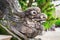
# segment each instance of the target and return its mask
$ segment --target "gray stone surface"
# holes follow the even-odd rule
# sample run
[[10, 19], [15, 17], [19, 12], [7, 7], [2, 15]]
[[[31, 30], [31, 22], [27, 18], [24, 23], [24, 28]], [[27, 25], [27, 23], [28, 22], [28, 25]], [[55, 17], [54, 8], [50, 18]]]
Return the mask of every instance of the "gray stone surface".
[[43, 33], [43, 35], [42, 36], [38, 35], [37, 37], [34, 38], [41, 38], [41, 40], [60, 40], [60, 28], [56, 28], [56, 31], [50, 31]]
[[8, 35], [0, 35], [0, 40], [9, 40], [13, 37], [12, 36]]

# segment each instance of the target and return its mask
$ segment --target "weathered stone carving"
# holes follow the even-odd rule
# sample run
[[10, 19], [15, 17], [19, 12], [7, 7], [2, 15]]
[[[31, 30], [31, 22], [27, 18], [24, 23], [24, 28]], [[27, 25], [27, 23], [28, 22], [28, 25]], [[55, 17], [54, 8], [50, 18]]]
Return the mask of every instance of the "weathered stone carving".
[[[43, 21], [46, 20], [46, 16], [43, 14], [40, 13], [40, 8], [37, 7], [30, 7], [30, 8], [28, 8], [27, 10], [22, 12], [24, 14], [23, 17], [20, 17], [20, 16], [15, 15], [15, 16], [13, 14], [14, 20], [9, 22], [10, 23], [10, 30], [17, 34], [18, 36], [23, 37], [25, 40], [27, 36], [27, 38], [34, 38], [36, 36], [42, 33], [43, 30], [43, 27], [41, 23], [41, 21]], [[24, 36], [21, 35], [21, 34], [23, 34]], [[37, 9], [39, 10], [37, 11]], [[18, 31], [17, 33], [16, 31]], [[15, 31], [15, 30], [17, 30]], [[20, 34], [20, 33], [22, 33]], [[10, 18], [9, 19], [10, 19]], [[12, 20], [12, 19], [11, 19]], [[18, 33], [19, 32], [19, 33]], [[20, 34], [20, 35], [19, 34]]]
[[[0, 6], [1, 13], [0, 14], [2, 13], [3, 15], [2, 18], [3, 18], [9, 22], [7, 24], [10, 27], [8, 28], [11, 32], [14, 32], [17, 35], [25, 39], [25, 40], [28, 40], [28, 38], [33, 38], [39, 34], [41, 34], [43, 30], [43, 27], [41, 23], [41, 22], [46, 20], [46, 16], [44, 14], [42, 14], [40, 8], [39, 7], [29, 7], [26, 11], [21, 11], [21, 12], [16, 11], [17, 10], [14, 5], [15, 5], [14, 3], [16, 2], [12, 2], [12, 0], [8, 1], [8, 0], [1, 0], [0, 2], [2, 2], [0, 3], [2, 5]], [[14, 12], [11, 11], [14, 10]], [[5, 3], [7, 4], [5, 5]], [[14, 8], [14, 9], [11, 9]], [[4, 6], [6, 6], [4, 7]], [[1, 9], [1, 8], [3, 8]], [[13, 4], [13, 5], [12, 4]], [[2, 7], [3, 6], [3, 7]], [[6, 15], [6, 16], [5, 16]]]

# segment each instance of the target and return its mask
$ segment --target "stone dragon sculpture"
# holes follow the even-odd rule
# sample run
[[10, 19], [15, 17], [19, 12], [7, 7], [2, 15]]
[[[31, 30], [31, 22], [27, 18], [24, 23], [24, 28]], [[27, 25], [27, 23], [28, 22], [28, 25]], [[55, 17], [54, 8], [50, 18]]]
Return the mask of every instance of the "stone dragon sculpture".
[[[12, 33], [14, 33], [20, 37], [24, 38], [24, 40], [29, 40], [29, 38], [33, 38], [36, 37], [38, 35], [41, 34], [44, 29], [43, 29], [42, 23], [40, 22], [45, 21], [47, 17], [46, 15], [41, 13], [41, 11], [39, 7], [29, 7], [29, 8], [27, 8], [27, 10], [19, 12], [16, 10], [16, 8], [14, 8], [15, 6], [14, 6], [16, 3], [12, 0], [9, 1], [9, 0], [0, 0], [0, 19], [4, 18], [5, 20], [8, 21], [8, 23], [5, 23], [4, 27], [6, 25], [10, 26], [8, 28]], [[19, 9], [18, 7], [17, 9]], [[2, 24], [4, 24], [4, 22]], [[13, 1], [13, 3], [12, 2]], [[12, 5], [12, 4], [14, 4]], [[16, 0], [15, 1], [16, 1]], [[14, 3], [15, 3], [15, 4]], [[16, 5], [17, 6], [17, 5]], [[14, 7], [13, 7], [14, 6]], [[13, 8], [13, 9], [12, 8]], [[11, 34], [11, 33], [10, 34]]]

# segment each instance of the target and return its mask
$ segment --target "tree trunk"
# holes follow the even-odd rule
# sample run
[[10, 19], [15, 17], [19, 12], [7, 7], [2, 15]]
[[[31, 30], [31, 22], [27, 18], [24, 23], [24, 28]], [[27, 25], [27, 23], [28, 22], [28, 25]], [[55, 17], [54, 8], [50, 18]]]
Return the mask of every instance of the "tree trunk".
[[31, 7], [33, 0], [29, 0], [28, 7]]

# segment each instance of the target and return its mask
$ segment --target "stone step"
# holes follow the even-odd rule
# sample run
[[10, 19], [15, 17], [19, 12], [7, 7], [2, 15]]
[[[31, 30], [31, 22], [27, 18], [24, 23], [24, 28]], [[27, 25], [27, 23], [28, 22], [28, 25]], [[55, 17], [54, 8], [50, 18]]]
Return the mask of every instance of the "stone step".
[[9, 40], [13, 37], [12, 36], [8, 35], [0, 35], [0, 40]]

